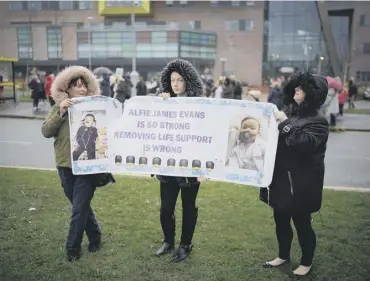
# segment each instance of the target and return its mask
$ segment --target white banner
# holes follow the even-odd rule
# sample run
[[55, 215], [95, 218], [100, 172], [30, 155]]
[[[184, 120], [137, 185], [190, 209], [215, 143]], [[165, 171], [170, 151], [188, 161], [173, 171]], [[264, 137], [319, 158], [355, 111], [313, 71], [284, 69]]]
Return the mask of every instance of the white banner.
[[120, 107], [110, 98], [84, 98], [82, 102], [73, 105], [70, 111], [70, 122], [73, 169], [74, 174], [86, 174], [106, 172], [120, 172], [132, 174], [151, 174], [192, 177], [204, 176], [209, 178], [256, 186], [268, 186], [272, 179], [278, 136], [277, 124], [273, 114], [274, 105], [266, 103], [235, 100], [200, 98], [170, 98], [166, 100], [156, 97], [133, 97], [125, 102], [123, 115]]

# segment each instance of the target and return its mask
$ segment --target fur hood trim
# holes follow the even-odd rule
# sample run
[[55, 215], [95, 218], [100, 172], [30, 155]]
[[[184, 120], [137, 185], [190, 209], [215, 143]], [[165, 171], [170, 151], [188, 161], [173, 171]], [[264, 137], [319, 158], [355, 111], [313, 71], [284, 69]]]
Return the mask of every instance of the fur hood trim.
[[325, 102], [328, 92], [328, 82], [326, 78], [318, 75], [314, 75], [307, 73], [302, 74], [298, 74], [292, 77], [287, 83], [284, 88], [283, 92], [284, 104], [286, 105], [295, 104], [293, 98], [295, 94], [295, 88], [301, 87], [306, 94], [305, 101], [300, 105], [301, 109], [315, 110], [319, 109], [321, 105]]
[[161, 81], [163, 89], [163, 92], [172, 94], [170, 96], [176, 96], [172, 90], [171, 85], [171, 76], [172, 72], [178, 72], [185, 80], [187, 96], [192, 96], [194, 97], [203, 95], [203, 89], [201, 80], [200, 76], [197, 71], [191, 63], [185, 60], [180, 59], [176, 59], [168, 63], [164, 68], [161, 73]]
[[51, 91], [51, 95], [54, 100], [56, 104], [60, 104], [64, 100], [69, 98], [69, 97], [66, 91], [71, 80], [79, 77], [83, 77], [87, 84], [87, 96], [91, 96], [100, 95], [100, 88], [98, 80], [90, 70], [82, 66], [70, 66], [61, 71], [55, 78], [52, 84]]

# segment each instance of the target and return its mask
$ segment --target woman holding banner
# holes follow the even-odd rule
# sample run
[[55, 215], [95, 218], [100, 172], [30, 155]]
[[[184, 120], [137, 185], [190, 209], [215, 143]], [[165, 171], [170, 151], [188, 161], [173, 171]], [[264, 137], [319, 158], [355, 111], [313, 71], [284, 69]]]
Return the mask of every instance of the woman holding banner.
[[[157, 250], [156, 255], [159, 256], [172, 252], [175, 244], [175, 217], [174, 213], [178, 195], [181, 189], [183, 215], [182, 220], [182, 232], [180, 244], [173, 254], [172, 260], [178, 262], [186, 259], [192, 250], [192, 238], [195, 230], [198, 214], [198, 209], [196, 206], [196, 200], [201, 180], [201, 178], [189, 177], [177, 177], [157, 175], [156, 177], [160, 182], [160, 196], [161, 200], [160, 217], [161, 224], [164, 236], [164, 244]], [[177, 59], [167, 64], [164, 68], [161, 74], [161, 80], [164, 92], [159, 95], [165, 99], [171, 97], [192, 97], [201, 96], [203, 93], [202, 83], [199, 75], [193, 66], [185, 60]]]
[[51, 87], [51, 95], [56, 104], [51, 109], [42, 126], [42, 134], [47, 138], [55, 138], [54, 144], [56, 164], [61, 183], [65, 194], [72, 204], [72, 213], [69, 231], [66, 244], [67, 258], [70, 262], [80, 258], [83, 233], [86, 232], [89, 240], [89, 244], [88, 248], [89, 252], [94, 252], [100, 249], [101, 237], [101, 232], [90, 203], [94, 195], [97, 184], [95, 175], [73, 175], [71, 167], [71, 153], [70, 134], [68, 116], [68, 109], [73, 103], [71, 98], [100, 95], [99, 83], [91, 71], [84, 67], [80, 66], [73, 66], [65, 69], [56, 77]]
[[324, 161], [329, 130], [329, 125], [325, 117], [319, 116], [318, 111], [321, 105], [325, 102], [328, 91], [328, 82], [324, 77], [308, 74], [301, 74], [292, 78], [285, 86], [283, 96], [285, 107], [282, 111], [275, 110], [275, 118], [281, 122], [278, 126], [279, 132], [278, 144], [273, 178], [269, 189], [261, 188], [261, 200], [267, 203], [273, 208], [276, 227], [276, 232], [279, 248], [279, 254], [277, 258], [271, 261], [265, 262], [264, 267], [268, 268], [281, 266], [290, 260], [290, 251], [293, 234], [290, 221], [293, 220], [297, 233], [302, 252], [301, 264], [292, 274], [302, 276], [307, 275], [311, 269], [316, 243], [316, 236], [311, 224], [311, 214], [320, 210], [322, 201], [322, 194], [324, 178]]

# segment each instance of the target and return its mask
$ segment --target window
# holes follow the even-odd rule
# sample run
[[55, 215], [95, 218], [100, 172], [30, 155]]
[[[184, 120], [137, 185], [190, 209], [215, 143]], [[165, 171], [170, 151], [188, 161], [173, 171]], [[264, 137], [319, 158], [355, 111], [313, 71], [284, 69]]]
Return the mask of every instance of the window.
[[81, 10], [92, 10], [93, 8], [93, 1], [78, 1], [78, 9]]
[[370, 26], [370, 15], [361, 15], [360, 20], [360, 25], [363, 26]]
[[239, 6], [240, 5], [240, 1], [231, 1], [232, 6]]
[[187, 5], [188, 3], [188, 1], [179, 1], [180, 3], [180, 5]]
[[48, 58], [51, 59], [62, 58], [62, 39], [61, 28], [59, 27], [48, 27], [47, 30], [47, 44]]
[[8, 9], [11, 11], [19, 11], [26, 10], [23, 8], [25, 8], [22, 1], [11, 1], [8, 6]]
[[167, 41], [167, 32], [165, 31], [153, 31], [151, 35], [152, 44], [153, 43], [166, 43]]
[[211, 6], [218, 6], [218, 1], [213, 1], [211, 0], [210, 2]]
[[255, 3], [255, 1], [246, 1], [246, 5], [249, 6], [253, 6]]
[[227, 31], [239, 31], [239, 21], [237, 20], [231, 20], [229, 21], [225, 21], [224, 23], [226, 32]]
[[170, 6], [174, 4], [174, 1], [166, 1], [166, 5]]
[[364, 43], [363, 46], [363, 53], [368, 54], [370, 54], [370, 43]]
[[224, 22], [226, 31], [249, 31], [253, 30], [254, 25], [252, 20], [229, 20], [231, 21], [226, 21]]
[[73, 10], [74, 8], [73, 1], [59, 1], [59, 6], [60, 10]]
[[38, 11], [42, 10], [42, 1], [27, 1], [27, 7], [29, 11]]
[[357, 71], [356, 74], [356, 81], [361, 82], [370, 82], [370, 71]]
[[30, 26], [28, 27], [18, 27], [17, 30], [18, 51], [18, 57], [21, 59], [28, 59], [33, 58], [32, 39], [32, 30]]

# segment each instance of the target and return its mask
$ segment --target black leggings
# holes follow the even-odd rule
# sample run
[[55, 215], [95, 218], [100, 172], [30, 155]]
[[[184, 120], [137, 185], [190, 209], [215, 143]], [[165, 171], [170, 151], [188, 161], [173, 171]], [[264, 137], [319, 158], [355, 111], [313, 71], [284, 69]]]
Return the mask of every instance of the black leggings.
[[33, 107], [36, 107], [37, 108], [39, 103], [39, 99], [37, 98], [33, 98]]
[[293, 237], [293, 232], [290, 221], [292, 217], [297, 233], [299, 242], [302, 252], [301, 265], [306, 266], [311, 266], [312, 264], [314, 253], [316, 246], [316, 236], [311, 224], [311, 214], [303, 214], [291, 216], [291, 214], [278, 210], [274, 209], [274, 218], [276, 225], [276, 233], [279, 246], [279, 258], [286, 260], [290, 257], [290, 250]]
[[180, 187], [176, 181], [172, 181], [166, 183], [160, 182], [160, 194], [161, 200], [160, 219], [164, 237], [164, 241], [173, 245], [175, 236], [175, 215], [174, 215], [177, 198], [180, 190], [181, 190], [182, 204], [182, 232], [180, 244], [187, 245], [191, 244], [196, 225], [198, 214], [198, 210], [196, 206], [196, 200], [200, 184], [199, 183], [195, 183], [189, 186]]

